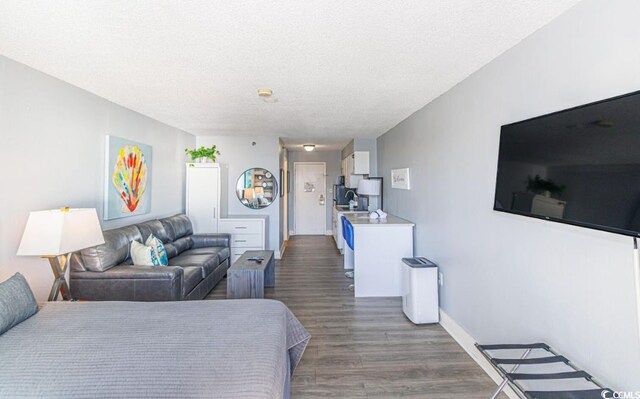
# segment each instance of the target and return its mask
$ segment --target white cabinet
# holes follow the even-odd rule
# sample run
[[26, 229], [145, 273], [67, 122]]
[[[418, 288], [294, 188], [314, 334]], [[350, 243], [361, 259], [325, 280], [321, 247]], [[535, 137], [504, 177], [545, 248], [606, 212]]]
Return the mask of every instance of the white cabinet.
[[219, 221], [219, 233], [226, 233], [231, 235], [231, 240], [230, 244], [231, 250], [231, 261], [232, 265], [246, 250], [262, 250], [266, 249], [267, 217], [230, 216]]
[[345, 185], [350, 188], [355, 188], [358, 186], [358, 182], [366, 175], [370, 173], [369, 151], [356, 151], [344, 159], [342, 163], [342, 170], [345, 177]]
[[352, 174], [361, 175], [370, 174], [370, 170], [369, 151], [356, 151], [352, 156], [353, 163], [352, 168]]
[[212, 163], [186, 163], [186, 214], [192, 222], [194, 233], [214, 233], [218, 232], [218, 221], [220, 217], [220, 168], [218, 164]]

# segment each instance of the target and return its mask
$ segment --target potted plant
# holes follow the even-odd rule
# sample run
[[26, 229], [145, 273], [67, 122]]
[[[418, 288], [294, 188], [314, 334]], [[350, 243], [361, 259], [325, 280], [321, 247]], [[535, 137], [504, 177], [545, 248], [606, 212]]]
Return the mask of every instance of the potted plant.
[[211, 160], [212, 162], [216, 162], [217, 156], [221, 154], [217, 149], [216, 144], [210, 147], [206, 147], [202, 146], [200, 148], [190, 149], [185, 149], [185, 153], [189, 154], [189, 155], [193, 161], [197, 160], [200, 162], [207, 162], [207, 160]]
[[561, 195], [567, 186], [563, 185], [559, 185], [549, 179], [544, 179], [539, 176], [541, 175], [537, 175], [533, 178], [529, 177], [527, 179], [527, 190], [534, 193], [538, 194], [542, 194], [549, 198], [552, 194], [557, 195]]

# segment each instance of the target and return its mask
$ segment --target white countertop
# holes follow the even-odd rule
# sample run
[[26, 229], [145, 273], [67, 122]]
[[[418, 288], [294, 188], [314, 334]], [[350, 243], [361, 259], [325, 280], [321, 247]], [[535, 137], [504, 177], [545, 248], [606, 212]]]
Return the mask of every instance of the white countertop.
[[268, 220], [268, 215], [261, 214], [257, 214], [255, 215], [229, 215], [225, 217], [221, 218], [222, 219], [264, 219]]
[[364, 210], [349, 210], [348, 206], [336, 205], [334, 205], [334, 209], [338, 212], [343, 213], [368, 213], [368, 211]]
[[414, 226], [414, 223], [390, 214], [384, 219], [371, 219], [366, 215], [362, 215], [356, 214], [354, 215], [346, 215], [345, 217], [351, 222], [354, 227], [359, 226], [359, 227], [366, 226]]

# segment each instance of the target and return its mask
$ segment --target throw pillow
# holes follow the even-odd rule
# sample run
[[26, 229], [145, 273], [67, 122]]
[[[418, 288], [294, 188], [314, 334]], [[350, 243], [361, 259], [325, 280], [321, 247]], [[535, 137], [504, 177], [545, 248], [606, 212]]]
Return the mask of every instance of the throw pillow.
[[16, 273], [10, 278], [0, 284], [0, 335], [30, 317], [38, 311], [37, 303], [33, 294], [25, 278], [20, 273]]
[[146, 246], [151, 246], [155, 251], [157, 257], [158, 257], [161, 266], [168, 266], [168, 260], [167, 253], [162, 241], [156, 237], [152, 234], [150, 234], [145, 243]]
[[131, 242], [130, 255], [134, 265], [139, 266], [160, 266], [160, 261], [152, 247], [143, 245], [139, 242], [135, 240]]

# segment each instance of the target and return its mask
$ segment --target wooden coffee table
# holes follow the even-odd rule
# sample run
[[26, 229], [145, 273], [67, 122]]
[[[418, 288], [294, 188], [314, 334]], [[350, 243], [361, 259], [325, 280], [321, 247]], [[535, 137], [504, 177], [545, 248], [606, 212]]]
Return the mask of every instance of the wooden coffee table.
[[[244, 253], [227, 271], [227, 299], [256, 298], [264, 298], [264, 287], [275, 287], [275, 264], [274, 251], [269, 250], [265, 251], [249, 250]], [[260, 263], [253, 261], [247, 260], [253, 257], [261, 257], [265, 259]]]

